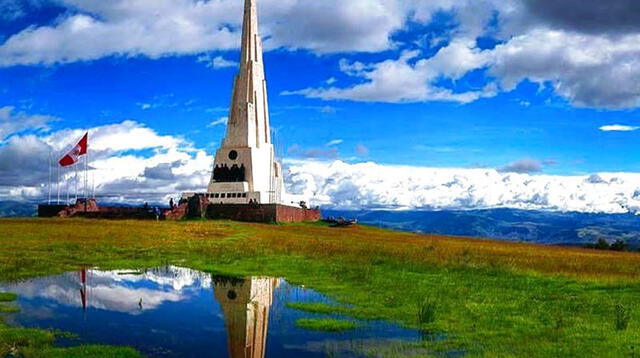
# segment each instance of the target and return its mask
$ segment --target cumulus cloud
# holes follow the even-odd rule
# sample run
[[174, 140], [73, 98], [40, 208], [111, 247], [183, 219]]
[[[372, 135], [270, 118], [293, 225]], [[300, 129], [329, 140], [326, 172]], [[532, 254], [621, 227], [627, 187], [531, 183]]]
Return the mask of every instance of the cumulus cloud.
[[[136, 315], [142, 314], [144, 310], [152, 310], [168, 302], [177, 302], [188, 298], [194, 289], [211, 288], [211, 278], [203, 273], [183, 268], [170, 266], [159, 270], [147, 271], [141, 274], [134, 274], [122, 271], [103, 271], [91, 270], [87, 271], [87, 288], [90, 295], [86, 302], [88, 307]], [[78, 273], [67, 273], [59, 276], [37, 279], [11, 286], [12, 291], [27, 299], [44, 299], [51, 300], [63, 306], [82, 307], [83, 303], [79, 289], [81, 284]], [[141, 309], [139, 302], [144, 302]]]
[[[135, 56], [142, 55], [154, 58], [179, 54], [197, 54], [215, 50], [227, 50], [239, 47], [243, 2], [233, 0], [206, 1], [186, 0], [116, 0], [112, 1], [90, 0], [60, 0], [59, 5], [67, 7], [68, 12], [57, 21], [45, 26], [31, 26], [7, 39], [0, 47], [0, 66], [66, 63], [70, 62], [92, 60], [108, 56]], [[398, 0], [359, 0], [346, 2], [335, 0], [312, 2], [301, 0], [267, 0], [260, 3], [263, 35], [267, 40], [264, 46], [271, 48], [307, 49], [320, 53], [328, 53], [346, 51], [379, 51], [388, 49], [393, 45], [389, 35], [403, 26], [407, 10]], [[17, 12], [15, 3], [2, 4], [2, 13]], [[229, 66], [230, 62], [221, 58], [216, 58], [211, 65]]]
[[5, 191], [10, 190], [20, 198], [23, 192], [27, 195], [36, 194], [43, 183], [46, 183], [48, 179], [48, 164], [49, 156], [52, 151], [51, 147], [45, 143], [42, 139], [34, 135], [26, 135], [22, 136], [13, 136], [7, 141], [0, 145], [0, 197], [4, 186]]
[[[339, 154], [335, 146], [322, 149], [303, 149], [296, 145], [289, 154], [302, 160], [286, 160], [286, 185], [289, 193], [310, 199], [313, 204], [329, 208], [404, 208], [427, 209], [472, 209], [506, 207], [510, 208], [615, 213], [640, 210], [640, 174], [624, 173], [600, 173], [584, 176], [551, 176], [532, 173], [545, 164], [534, 160], [514, 162], [509, 166], [510, 172], [491, 169], [450, 169], [383, 165], [372, 163], [350, 164], [333, 159]], [[184, 192], [200, 192], [206, 190], [214, 157], [183, 139], [161, 134], [132, 120], [121, 123], [90, 128], [90, 144], [97, 197], [104, 202], [122, 201], [128, 203], [163, 202]], [[0, 200], [42, 200], [47, 197], [48, 157], [50, 152], [62, 153], [84, 133], [79, 129], [68, 129], [49, 133], [11, 135], [0, 147]], [[73, 189], [73, 170], [61, 173], [66, 180], [61, 180], [63, 194], [66, 190], [65, 181]], [[363, 156], [368, 150], [362, 145], [355, 149]]]
[[640, 189], [640, 174], [624, 173], [599, 173], [597, 181], [594, 176], [559, 176], [506, 173], [491, 169], [477, 169], [435, 168], [381, 165], [373, 163], [350, 164], [340, 161], [327, 162], [313, 161], [288, 161], [287, 188], [290, 193], [310, 198], [313, 205], [347, 209], [378, 208], [433, 209], [462, 209], [507, 208], [566, 211], [621, 213], [640, 210], [640, 195], [635, 195]]
[[[557, 94], [567, 99], [575, 106], [613, 109], [632, 108], [640, 106], [640, 39], [640, 33], [611, 37], [567, 32], [545, 29], [536, 29], [514, 37], [492, 49], [481, 50], [475, 42], [463, 39], [454, 40], [431, 57], [425, 58], [419, 51], [408, 51], [398, 58], [377, 63], [365, 64], [358, 62], [350, 64], [341, 63], [340, 69], [347, 75], [360, 79], [360, 83], [350, 87], [309, 88], [295, 91], [287, 91], [283, 94], [295, 94], [328, 100], [345, 100], [372, 102], [398, 102], [449, 101], [467, 103], [481, 98], [494, 96], [501, 91], [510, 91], [526, 79], [544, 86], [551, 85]], [[440, 84], [442, 78], [455, 81], [475, 70], [485, 70], [491, 78], [483, 88], [457, 92]]]
[[[374, 52], [386, 50], [393, 46], [390, 36], [394, 31], [401, 29], [404, 25], [409, 9], [402, 1], [394, 0], [354, 0], [350, 1], [334, 0], [315, 1], [291, 0], [285, 1], [274, 0], [265, 2], [263, 7], [266, 11], [266, 22], [264, 26], [266, 31], [272, 38], [271, 43], [266, 43], [272, 47], [285, 47], [293, 49], [309, 49], [319, 53], [347, 52], [358, 51]], [[273, 19], [272, 16], [281, 16]]]
[[640, 129], [640, 127], [634, 126], [625, 125], [613, 124], [615, 125], [609, 125], [602, 126], [598, 129], [606, 132], [613, 131], [635, 131], [639, 129]]
[[239, 66], [239, 63], [234, 61], [228, 60], [221, 56], [216, 56], [215, 58], [211, 58], [211, 55], [205, 54], [198, 57], [198, 62], [204, 63], [209, 67], [216, 69], [219, 69]]
[[[329, 100], [393, 102], [446, 101], [465, 103], [514, 89], [517, 84], [527, 80], [554, 88], [557, 94], [578, 106], [613, 109], [640, 107], [640, 31], [637, 0], [619, 0], [614, 3], [598, 1], [504, 0], [355, 0], [349, 1], [265, 0], [260, 2], [262, 28], [266, 48], [304, 49], [320, 54], [333, 53], [380, 52], [382, 60], [366, 64], [349, 60], [342, 61], [340, 67], [345, 75], [353, 77], [352, 85], [337, 86], [335, 77], [320, 86], [284, 92]], [[242, 2], [233, 0], [204, 1], [190, 0], [113, 0], [60, 0], [59, 4], [68, 10], [55, 22], [42, 26], [31, 26], [9, 37], [0, 47], [0, 66], [66, 63], [110, 56], [147, 56], [151, 58], [184, 54], [199, 55], [213, 67], [222, 68], [237, 64], [221, 55], [211, 59], [207, 53], [236, 49], [239, 43]], [[450, 14], [453, 27], [442, 34], [421, 34], [430, 41], [399, 41], [393, 36], [411, 29], [415, 23], [429, 25], [437, 14]], [[456, 82], [475, 71], [485, 72], [485, 85], [454, 89]], [[481, 36], [494, 38], [499, 44], [492, 48], [480, 47], [476, 39]], [[6, 13], [18, 12], [15, 1], [11, 1], [1, 9]]]
[[[584, 107], [614, 109], [634, 108], [640, 106], [640, 39], [635, 2], [623, 1], [612, 4], [593, 1], [581, 2], [526, 1], [525, 3], [505, 0], [500, 2], [488, 1], [461, 1], [454, 5], [446, 1], [423, 6], [414, 4], [414, 17], [429, 19], [438, 9], [452, 11], [460, 22], [458, 28], [450, 34], [443, 47], [434, 53], [429, 49], [415, 49], [404, 52], [400, 58], [365, 64], [356, 62], [350, 64], [340, 63], [340, 69], [347, 75], [353, 77], [357, 84], [344, 87], [320, 87], [284, 92], [313, 98], [375, 102], [399, 102], [450, 101], [466, 103], [485, 97], [491, 97], [502, 91], [510, 91], [525, 80], [552, 87], [556, 93], [574, 105]], [[442, 78], [454, 82], [474, 71], [485, 71], [487, 81], [484, 87], [455, 91], [442, 83]], [[500, 43], [494, 48], [481, 48], [475, 40], [479, 35], [494, 35]], [[497, 33], [489, 23], [497, 15], [498, 27]], [[616, 15], [624, 21], [618, 23]], [[588, 24], [598, 24], [589, 28]]]
[[458, 79], [469, 71], [484, 66], [487, 60], [483, 52], [475, 49], [466, 42], [459, 42], [441, 50], [437, 55], [428, 59], [416, 59], [421, 54], [417, 51], [406, 51], [397, 60], [387, 60], [379, 63], [365, 64], [359, 62], [349, 63], [346, 59], [340, 62], [340, 71], [348, 75], [365, 81], [352, 87], [344, 88], [333, 87], [325, 88], [311, 88], [295, 91], [284, 91], [284, 95], [303, 95], [310, 98], [318, 98], [326, 100], [344, 99], [357, 101], [374, 102], [386, 102], [451, 101], [465, 103], [471, 102], [482, 97], [494, 95], [495, 91], [492, 85], [480, 90], [475, 90], [458, 93], [448, 88], [439, 87], [435, 83], [443, 77], [454, 79]]
[[[164, 201], [185, 191], [202, 191], [207, 185], [213, 158], [203, 150], [193, 148], [191, 144], [183, 139], [159, 134], [154, 130], [134, 121], [125, 121], [121, 123], [89, 128], [89, 140], [91, 167], [90, 183], [95, 182], [96, 194], [104, 201], [140, 202], [145, 201]], [[49, 164], [49, 154], [53, 163], [81, 137], [85, 130], [78, 129], [66, 129], [50, 133], [40, 134], [14, 134], [0, 148], [0, 197], [4, 200], [41, 200], [48, 195]], [[64, 198], [68, 189], [73, 193], [75, 186], [75, 169], [66, 170], [53, 169], [53, 192], [56, 197], [59, 184]]]
[[633, 0], [618, 0], [610, 2], [605, 2], [598, 0], [565, 0], [561, 1], [547, 0], [525, 0], [524, 3], [529, 13], [540, 21], [550, 26], [587, 33], [623, 33], [640, 32], [640, 2]]
[[10, 135], [27, 130], [35, 131], [42, 130], [47, 130], [49, 123], [58, 120], [54, 117], [46, 115], [30, 115], [23, 112], [17, 112], [14, 107], [8, 106], [0, 107], [0, 143]]
[[542, 29], [515, 37], [508, 42], [491, 51], [490, 73], [498, 78], [502, 89], [509, 91], [515, 88], [520, 82], [527, 80], [544, 85], [548, 83], [554, 88], [556, 93], [564, 97], [577, 106], [614, 109], [640, 107], [640, 63], [640, 34], [631, 34], [613, 38], [595, 35], [589, 35]]
[[191, 54], [205, 51], [211, 48], [229, 49], [237, 47], [238, 34], [222, 24], [226, 21], [237, 24], [236, 15], [240, 14], [240, 4], [231, 1], [217, 2], [205, 2], [186, 0], [162, 0], [150, 2], [139, 0], [134, 1], [118, 0], [105, 2], [98, 0], [63, 0], [60, 4], [68, 7], [70, 14], [53, 24], [39, 27], [30, 27], [10, 37], [0, 48], [0, 66], [66, 63], [81, 60], [91, 60], [113, 55], [122, 55], [133, 56], [144, 55], [154, 58], [174, 54]]

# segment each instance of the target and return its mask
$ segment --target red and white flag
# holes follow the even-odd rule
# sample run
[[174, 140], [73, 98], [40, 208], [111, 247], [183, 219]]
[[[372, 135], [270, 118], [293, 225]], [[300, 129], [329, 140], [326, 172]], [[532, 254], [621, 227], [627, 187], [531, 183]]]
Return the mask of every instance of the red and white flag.
[[70, 151], [62, 158], [59, 161], [60, 166], [65, 167], [73, 165], [79, 161], [79, 157], [86, 154], [88, 149], [88, 133], [86, 133], [74, 148]]

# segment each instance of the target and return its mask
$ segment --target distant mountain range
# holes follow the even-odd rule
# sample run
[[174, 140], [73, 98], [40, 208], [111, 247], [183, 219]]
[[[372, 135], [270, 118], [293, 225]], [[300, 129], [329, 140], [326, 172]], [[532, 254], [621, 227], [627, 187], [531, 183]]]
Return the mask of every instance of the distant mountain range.
[[[361, 223], [398, 230], [445, 235], [488, 238], [524, 242], [530, 242], [559, 245], [582, 245], [593, 243], [602, 238], [612, 242], [616, 240], [625, 240], [631, 247], [640, 248], [640, 216], [629, 214], [593, 214], [569, 212], [532, 211], [509, 209], [489, 209], [485, 210], [455, 211], [451, 210], [437, 211], [427, 211], [413, 210], [407, 211], [373, 210], [350, 211], [334, 210], [323, 210], [323, 216], [355, 218]], [[32, 217], [36, 215], [38, 203], [0, 201], [0, 217]]]
[[0, 217], [32, 217], [37, 215], [37, 203], [31, 202], [0, 201]]
[[355, 218], [361, 223], [399, 230], [446, 235], [477, 237], [559, 245], [583, 245], [594, 242], [601, 238], [611, 242], [619, 239], [624, 240], [632, 247], [640, 247], [640, 217], [632, 214], [596, 214], [517, 210], [511, 209], [489, 209], [487, 210], [457, 211], [389, 211], [382, 210], [368, 211], [353, 211], [323, 210], [323, 216]]

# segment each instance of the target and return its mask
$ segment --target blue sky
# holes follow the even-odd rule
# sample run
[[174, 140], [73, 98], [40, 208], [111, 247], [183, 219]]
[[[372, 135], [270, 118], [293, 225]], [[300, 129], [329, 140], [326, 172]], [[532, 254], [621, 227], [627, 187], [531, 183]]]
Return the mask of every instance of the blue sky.
[[[496, 169], [530, 174], [589, 175], [598, 172], [640, 172], [640, 159], [634, 148], [638, 137], [640, 94], [640, 28], [615, 8], [608, 14], [597, 14], [595, 1], [579, 3], [587, 9], [572, 17], [571, 0], [563, 7], [547, 1], [437, 1], [429, 5], [419, 1], [359, 0], [346, 5], [338, 0], [319, 4], [310, 0], [264, 1], [260, 3], [266, 51], [265, 60], [273, 126], [280, 155], [288, 159], [360, 162], [421, 167]], [[12, 108], [5, 121], [36, 115], [55, 117], [40, 127], [16, 127], [2, 139], [6, 148], [9, 138], [34, 133], [43, 138], [70, 129], [93, 128], [133, 121], [159, 135], [179, 138], [189, 145], [212, 156], [224, 134], [224, 125], [210, 125], [226, 116], [236, 66], [241, 0], [204, 1], [184, 0], [98, 2], [71, 0], [3, 1], [0, 22], [0, 108]], [[154, 156], [150, 148], [133, 150], [141, 157]], [[622, 7], [632, 12], [635, 3], [622, 1]], [[169, 27], [163, 23], [168, 19], [178, 21]], [[584, 25], [599, 22], [597, 28]]]

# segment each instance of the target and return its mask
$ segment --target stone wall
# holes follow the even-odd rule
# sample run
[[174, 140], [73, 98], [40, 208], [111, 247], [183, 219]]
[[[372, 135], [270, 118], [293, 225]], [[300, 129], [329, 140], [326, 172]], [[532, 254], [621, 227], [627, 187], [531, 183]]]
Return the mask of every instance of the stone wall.
[[282, 205], [276, 205], [276, 222], [280, 223], [299, 222], [310, 222], [317, 221], [321, 220], [321, 213], [319, 209], [305, 209]]
[[78, 199], [75, 205], [50, 205], [44, 204], [38, 206], [38, 217], [60, 217], [64, 218], [75, 217], [81, 217], [99, 219], [155, 219], [155, 215], [151, 207], [147, 208], [139, 207], [100, 207], [97, 203], [95, 199]]
[[147, 220], [155, 219], [155, 215], [151, 209], [126, 207], [101, 207], [99, 212], [78, 212], [74, 214], [74, 216], [95, 219], [124, 219]]
[[43, 205], [38, 205], [38, 217], [43, 218], [49, 218], [58, 217], [60, 212], [67, 208], [67, 205], [53, 204], [41, 204]]
[[271, 204], [252, 205], [224, 204], [213, 204], [208, 206], [206, 217], [210, 219], [224, 219], [249, 222], [278, 223], [313, 221], [318, 221], [321, 217], [320, 210], [305, 209], [281, 205]]
[[[174, 220], [180, 220], [186, 218], [198, 218], [221, 219], [251, 222], [274, 223], [283, 223], [317, 221], [321, 219], [321, 211], [316, 209], [309, 209], [273, 204], [260, 204], [256, 205], [246, 204], [209, 204], [207, 199], [203, 196], [194, 196], [187, 202], [183, 203], [173, 210], [162, 209], [161, 219]], [[38, 210], [39, 217], [81, 217], [97, 219], [132, 219], [145, 220], [156, 219], [152, 208], [132, 207], [98, 207], [96, 201], [92, 199], [85, 203], [79, 200], [77, 204], [72, 206], [58, 205], [39, 205]]]

